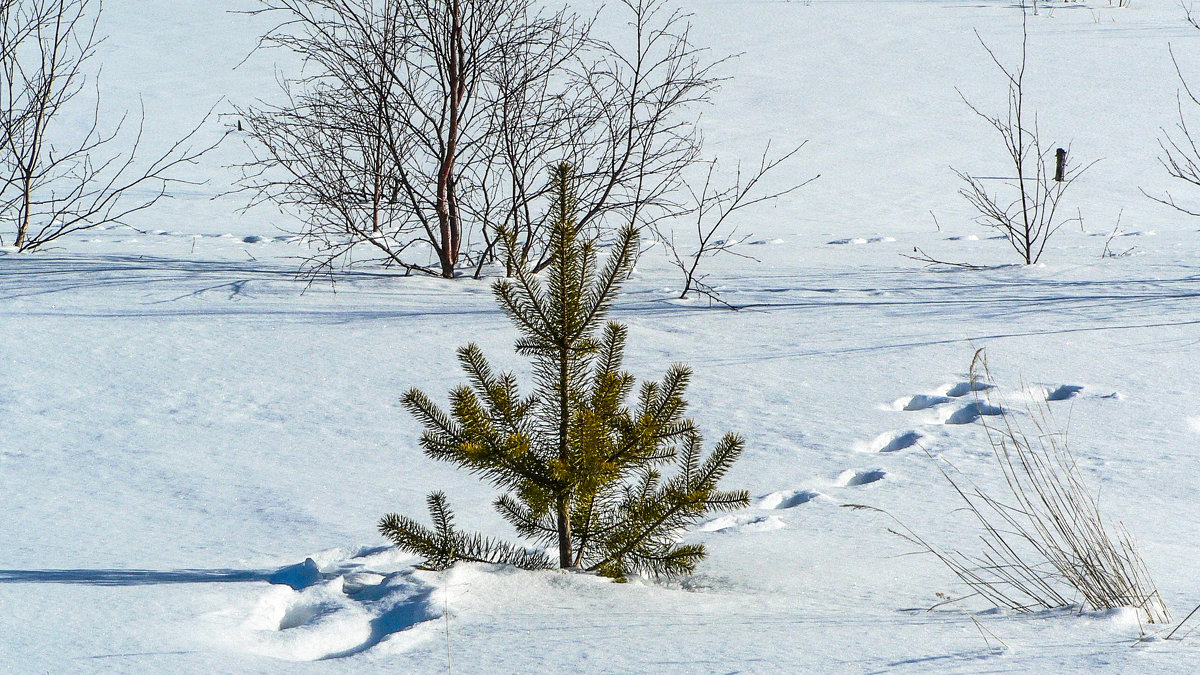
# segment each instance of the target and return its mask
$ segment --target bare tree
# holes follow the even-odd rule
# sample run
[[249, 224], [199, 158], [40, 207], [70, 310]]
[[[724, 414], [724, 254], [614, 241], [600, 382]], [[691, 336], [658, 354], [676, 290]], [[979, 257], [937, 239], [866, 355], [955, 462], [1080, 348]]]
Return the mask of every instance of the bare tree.
[[[764, 194], [755, 194], [755, 189], [764, 176], [796, 155], [803, 148], [803, 144], [775, 158], [769, 158], [769, 147], [764, 151], [756, 168], [744, 173], [741, 164], [737, 166], [732, 184], [721, 187], [717, 185], [719, 162], [715, 160], [708, 161], [705, 177], [698, 187], [690, 183], [684, 184], [689, 199], [683, 211], [652, 222], [651, 227], [655, 237], [666, 249], [668, 260], [683, 275], [683, 286], [679, 299], [686, 299], [693, 291], [713, 301], [729, 306], [718, 291], [706, 282], [707, 274], [701, 271], [702, 262], [724, 254], [753, 259], [734, 249], [746, 236], [738, 237], [737, 226], [729, 219], [743, 209], [787, 195], [815, 180], [816, 176], [784, 189]], [[681, 221], [688, 222], [690, 236], [685, 240], [677, 238], [675, 230], [665, 226]]]
[[[1065, 191], [1090, 165], [1080, 168], [1064, 164], [1070, 156], [1069, 151], [1042, 144], [1036, 114], [1029, 115], [1026, 110], [1024, 92], [1028, 42], [1027, 15], [1023, 9], [1020, 61], [1015, 68], [1006, 67], [982, 38], [976, 33], [982, 46], [1007, 82], [1007, 109], [1003, 115], [989, 115], [960, 94], [969, 108], [996, 130], [1003, 142], [1010, 168], [1016, 176], [981, 177], [958, 170], [954, 172], [967, 184], [959, 191], [977, 212], [979, 223], [1002, 232], [1027, 265], [1038, 262], [1050, 237], [1065, 224], [1075, 220], [1059, 216], [1059, 207]], [[1002, 180], [1010, 193], [1004, 197], [984, 183], [989, 180]]]
[[[686, 14], [666, 9], [663, 0], [622, 0], [633, 45], [627, 49], [592, 34], [592, 23], [567, 12], [537, 11], [530, 0], [262, 0], [257, 13], [273, 13], [282, 19], [259, 46], [286, 49], [304, 58], [307, 75], [283, 81], [284, 102], [243, 107], [255, 155], [244, 172], [242, 187], [252, 193], [251, 205], [270, 201], [298, 214], [302, 232], [318, 243], [308, 269], [326, 271], [350, 262], [355, 251], [370, 247], [385, 264], [450, 277], [464, 264], [473, 264], [477, 275], [488, 260], [543, 269], [552, 260], [548, 240], [549, 190], [545, 168], [564, 160], [575, 167], [585, 232], [592, 238], [621, 224], [643, 225], [678, 207], [684, 169], [699, 160], [701, 143], [693, 107], [706, 101], [718, 83], [703, 50], [691, 44]], [[512, 237], [515, 260], [498, 260], [499, 242]], [[425, 241], [436, 255], [436, 265], [409, 248]]]
[[195, 162], [216, 144], [195, 148], [189, 143], [199, 126], [151, 162], [138, 162], [142, 137], [142, 118], [126, 147], [117, 149], [127, 117], [123, 117], [109, 130], [102, 130], [97, 89], [89, 124], [83, 134], [72, 134], [61, 121], [88, 86], [87, 66], [98, 44], [97, 25], [102, 8], [100, 0], [0, 0], [0, 221], [12, 224], [14, 247], [29, 252], [70, 233], [108, 223], [122, 222], [126, 216], [150, 207], [166, 195], [169, 184], [184, 182], [171, 177], [172, 169]]
[[[495, 219], [498, 212], [517, 208], [498, 196], [495, 186], [503, 177], [497, 154], [504, 146], [499, 123], [513, 114], [512, 92], [536, 90], [583, 39], [573, 15], [537, 12], [531, 2], [492, 0], [261, 0], [262, 7], [250, 13], [277, 15], [281, 22], [260, 41], [261, 48], [282, 48], [302, 57], [308, 74], [282, 81], [286, 101], [276, 105], [260, 104], [238, 110], [248, 122], [255, 159], [244, 168], [243, 187], [253, 193], [252, 205], [268, 200], [298, 212], [304, 233], [322, 244], [312, 268], [325, 271], [346, 262], [361, 243], [376, 249], [385, 263], [451, 278], [462, 259], [470, 225], [464, 218]], [[405, 252], [417, 241], [426, 242], [436, 254], [436, 267]]]

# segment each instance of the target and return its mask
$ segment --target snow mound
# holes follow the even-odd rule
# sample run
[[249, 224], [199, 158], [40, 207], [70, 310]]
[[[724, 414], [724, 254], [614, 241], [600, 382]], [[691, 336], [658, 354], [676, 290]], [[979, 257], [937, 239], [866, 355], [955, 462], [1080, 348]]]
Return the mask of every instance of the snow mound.
[[[212, 619], [220, 624], [218, 639], [235, 650], [291, 661], [311, 661], [349, 656], [369, 649], [386, 640], [400, 647], [424, 640], [430, 629], [424, 625], [442, 616], [445, 602], [439, 593], [438, 575], [409, 568], [398, 571], [382, 571], [396, 566], [394, 551], [368, 550], [365, 554], [332, 560], [329, 554], [310, 557], [301, 563], [285, 567], [269, 577], [271, 585], [247, 607], [231, 609], [214, 615]], [[326, 559], [325, 564], [318, 564], [314, 557]]]

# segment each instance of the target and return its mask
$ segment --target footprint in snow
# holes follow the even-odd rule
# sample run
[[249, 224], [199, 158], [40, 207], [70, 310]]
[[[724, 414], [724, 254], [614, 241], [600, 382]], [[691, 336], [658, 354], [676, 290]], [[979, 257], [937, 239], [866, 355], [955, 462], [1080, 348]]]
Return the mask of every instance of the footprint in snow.
[[855, 448], [862, 452], [877, 453], [888, 453], [897, 452], [917, 445], [926, 436], [918, 431], [911, 430], [888, 432], [880, 435], [868, 443], [861, 443]]
[[1068, 385], [1064, 384], [1051, 389], [1046, 392], [1046, 401], [1063, 401], [1075, 397], [1085, 387], [1078, 385]]
[[944, 404], [952, 402], [952, 399], [945, 396], [925, 394], [916, 394], [909, 396], [903, 397], [893, 402], [892, 407], [897, 410], [906, 411], [917, 411], [924, 410]]
[[1004, 410], [1000, 407], [985, 403], [981, 401], [975, 401], [961, 408], [953, 413], [945, 420], [945, 424], [956, 425], [973, 423], [983, 416], [995, 416], [1003, 414]]
[[888, 475], [885, 471], [881, 469], [856, 470], [851, 469], [841, 472], [835, 481], [835, 484], [842, 487], [853, 487], [862, 486], [878, 482], [884, 479]]
[[989, 390], [996, 386], [989, 383], [978, 381], [962, 381], [949, 386], [946, 390], [945, 395], [950, 397], [957, 398], [965, 396], [970, 393]]
[[779, 491], [768, 494], [755, 501], [754, 506], [759, 509], [775, 510], [780, 509], [790, 509], [807, 503], [823, 495], [819, 492], [808, 490], [795, 490], [793, 491]]

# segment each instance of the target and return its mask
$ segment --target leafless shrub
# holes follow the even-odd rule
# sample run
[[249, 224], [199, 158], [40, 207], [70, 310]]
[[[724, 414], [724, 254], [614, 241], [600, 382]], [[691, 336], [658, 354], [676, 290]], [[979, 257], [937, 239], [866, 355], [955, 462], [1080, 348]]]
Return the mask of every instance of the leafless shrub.
[[[62, 121], [88, 87], [88, 65], [100, 40], [96, 29], [103, 4], [98, 0], [0, 0], [0, 222], [13, 224], [13, 247], [30, 252], [68, 234], [108, 223], [120, 223], [127, 216], [150, 207], [167, 194], [169, 185], [185, 182], [171, 177], [172, 170], [184, 164], [193, 164], [216, 144], [197, 148], [188, 144], [200, 126], [148, 163], [137, 159], [142, 141], [142, 119], [129, 141], [121, 149], [125, 116], [108, 131], [102, 128], [97, 87], [89, 125], [81, 134], [72, 132]], [[134, 195], [148, 188], [150, 197]]]
[[[304, 59], [307, 75], [284, 80], [284, 103], [243, 107], [255, 156], [244, 168], [242, 187], [252, 194], [251, 205], [269, 201], [297, 214], [302, 233], [319, 243], [309, 271], [331, 271], [365, 246], [386, 264], [448, 277], [468, 263], [479, 273], [484, 262], [496, 260], [500, 240], [514, 238], [516, 260], [499, 261], [542, 269], [549, 263], [547, 165], [565, 161], [575, 168], [581, 210], [578, 223], [593, 237], [623, 224], [643, 225], [677, 206], [673, 200], [682, 185], [681, 172], [700, 158], [700, 139], [691, 109], [706, 101], [718, 82], [712, 71], [719, 62], [691, 43], [687, 14], [667, 10], [663, 0], [622, 0], [618, 9], [627, 13], [630, 40], [609, 41], [593, 34], [591, 23], [567, 12], [540, 12], [530, 0], [262, 0], [254, 13], [275, 15], [281, 20], [259, 46], [290, 51]], [[436, 265], [407, 249], [417, 242], [427, 242], [437, 256]]]
[[[987, 114], [959, 92], [963, 100], [974, 113], [986, 121], [1002, 138], [1009, 166], [1016, 176], [982, 177], [962, 171], [954, 171], [967, 184], [959, 191], [978, 214], [977, 221], [1002, 233], [1028, 266], [1039, 260], [1050, 237], [1065, 224], [1075, 219], [1059, 216], [1059, 207], [1065, 191], [1090, 165], [1080, 168], [1065, 164], [1062, 171], [1058, 171], [1060, 161], [1069, 161], [1070, 154], [1067, 150], [1042, 143], [1036, 116], [1026, 112], [1024, 89], [1028, 44], [1027, 15], [1023, 8], [1021, 54], [1016, 68], [1005, 66], [977, 32], [981, 44], [1006, 81], [1008, 109], [1001, 115]], [[986, 181], [999, 180], [1007, 188], [1005, 196], [987, 186]]]
[[1120, 224], [1123, 214], [1123, 209], [1118, 215], [1116, 222], [1113, 229], [1107, 238], [1102, 252], [1101, 257], [1106, 259], [1111, 258], [1120, 258], [1132, 255], [1137, 247], [1129, 247], [1122, 250], [1112, 249], [1112, 241], [1121, 234]]
[[[1170, 177], [1194, 186], [1200, 186], [1200, 150], [1192, 128], [1188, 122], [1188, 111], [1200, 107], [1200, 101], [1190, 88], [1172, 48], [1168, 45], [1170, 56], [1181, 88], [1176, 95], [1177, 122], [1172, 130], [1161, 128], [1158, 142], [1161, 152], [1158, 159]], [[1179, 203], [1169, 191], [1165, 191], [1162, 196], [1153, 195], [1142, 189], [1143, 194], [1155, 201], [1173, 208], [1188, 215], [1200, 216], [1200, 210]], [[1184, 6], [1188, 23], [1200, 31], [1200, 25], [1188, 6]]]
[[[1066, 443], [1065, 433], [1058, 431], [1045, 400], [1028, 404], [1028, 424], [1004, 407], [997, 424], [981, 419], [1007, 490], [1002, 498], [984, 490], [948, 464], [939, 464], [939, 470], [963, 501], [965, 510], [979, 523], [982, 550], [976, 553], [941, 549], [901, 524], [900, 536], [943, 562], [973, 593], [996, 606], [1023, 612], [1068, 606], [1079, 597], [1092, 610], [1137, 607], [1146, 623], [1169, 623], [1168, 611], [1130, 534], [1120, 523], [1112, 525], [1101, 513], [1096, 495], [1089, 489]], [[980, 349], [972, 365], [972, 382], [981, 374], [990, 380], [986, 359]]]
[[[248, 127], [254, 159], [243, 168], [242, 188], [252, 193], [251, 205], [270, 201], [298, 215], [302, 234], [318, 242], [318, 252], [309, 262], [309, 272], [324, 272], [349, 262], [356, 249], [367, 248], [382, 262], [409, 270], [452, 276], [468, 247], [470, 216], [489, 224], [525, 215], [520, 200], [535, 200], [526, 182], [538, 171], [504, 161], [541, 148], [546, 120], [518, 120], [527, 126], [502, 133], [513, 114], [538, 110], [554, 120], [554, 91], [547, 90], [549, 76], [582, 44], [584, 27], [565, 12], [541, 13], [525, 0], [261, 0], [259, 8], [248, 13], [276, 16], [280, 22], [260, 40], [259, 47], [289, 50], [304, 61], [304, 73], [281, 81], [285, 101], [238, 108]], [[437, 261], [431, 265], [427, 255], [410, 255], [415, 242], [427, 242]], [[500, 193], [514, 182], [520, 182], [502, 198]]]
[[[725, 254], [754, 259], [734, 249], [749, 235], [739, 235], [736, 224], [730, 223], [730, 218], [743, 209], [787, 195], [815, 180], [817, 176], [783, 189], [765, 194], [755, 194], [755, 189], [763, 177], [795, 156], [803, 148], [803, 144], [775, 158], [769, 158], [769, 147], [764, 151], [756, 168], [746, 173], [739, 163], [731, 184], [721, 187], [716, 185], [719, 164], [717, 160], [707, 161], [707, 171], [698, 188], [685, 182], [688, 201], [683, 211], [649, 223], [655, 238], [665, 247], [669, 262], [683, 275], [683, 286], [679, 299], [686, 299], [692, 291], [717, 303], [728, 305], [717, 291], [706, 282], [707, 274], [700, 271], [703, 261]], [[677, 239], [675, 229], [666, 227], [680, 222], [690, 223], [688, 240]]]

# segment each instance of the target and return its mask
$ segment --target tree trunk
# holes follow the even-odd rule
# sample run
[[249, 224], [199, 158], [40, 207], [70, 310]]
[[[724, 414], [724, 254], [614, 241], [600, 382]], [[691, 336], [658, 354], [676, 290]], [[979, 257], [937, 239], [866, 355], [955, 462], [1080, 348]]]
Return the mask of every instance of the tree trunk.
[[569, 506], [569, 499], [565, 494], [558, 498], [556, 507], [557, 515], [559, 558], [560, 568], [566, 569], [572, 567], [571, 532]]
[[461, 124], [462, 105], [466, 94], [466, 75], [463, 71], [463, 39], [461, 9], [459, 0], [451, 0], [449, 4], [451, 24], [446, 69], [447, 83], [450, 95], [445, 149], [438, 175], [436, 206], [439, 223], [439, 256], [443, 278], [452, 278], [458, 258], [461, 236], [461, 224], [459, 220], [453, 175]]
[[22, 250], [26, 242], [27, 235], [31, 217], [30, 205], [31, 201], [30, 181], [27, 176], [23, 182], [20, 221], [17, 228], [16, 238], [14, 244], [18, 250]]
[[[569, 369], [570, 347], [564, 324], [562, 340], [558, 346], [559, 372], [559, 459], [565, 468], [570, 460], [569, 434], [570, 430]], [[557, 496], [557, 524], [560, 568], [568, 568], [572, 566], [571, 543], [572, 536], [570, 520], [570, 493], [565, 489]]]
[[450, 252], [451, 230], [451, 225], [448, 210], [444, 210], [441, 201], [441, 197], [439, 194], [439, 202], [437, 210], [440, 240], [437, 249], [441, 270], [441, 275], [445, 278], [453, 278], [456, 262]]

